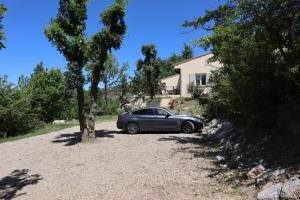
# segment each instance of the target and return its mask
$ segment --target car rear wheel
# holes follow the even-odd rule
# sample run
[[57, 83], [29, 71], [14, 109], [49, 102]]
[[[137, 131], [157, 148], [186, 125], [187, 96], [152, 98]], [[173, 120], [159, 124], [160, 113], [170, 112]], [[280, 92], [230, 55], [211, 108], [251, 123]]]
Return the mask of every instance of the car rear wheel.
[[137, 134], [139, 132], [139, 128], [137, 124], [134, 122], [129, 122], [127, 126], [127, 132], [131, 134]]
[[185, 121], [182, 127], [182, 130], [184, 133], [189, 134], [193, 133], [195, 129], [195, 125], [191, 122], [190, 121], [186, 121], [186, 123]]

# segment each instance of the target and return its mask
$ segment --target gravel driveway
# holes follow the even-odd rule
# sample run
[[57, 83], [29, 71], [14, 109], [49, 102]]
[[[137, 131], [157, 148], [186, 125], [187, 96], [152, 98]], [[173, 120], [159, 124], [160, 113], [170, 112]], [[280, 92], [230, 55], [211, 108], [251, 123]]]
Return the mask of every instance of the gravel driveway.
[[203, 144], [200, 136], [181, 134], [146, 134], [130, 135], [119, 132], [115, 126], [115, 122], [103, 122], [96, 125], [98, 130], [96, 142], [89, 144], [78, 144], [78, 127], [71, 128], [47, 134], [6, 143], [0, 144], [0, 199], [28, 199], [32, 200], [49, 199], [68, 199], [72, 200], [83, 199], [116, 199], [121, 200], [168, 199], [172, 200], [199, 199], [240, 199], [241, 197], [233, 194], [228, 188], [219, 184], [210, 176], [215, 170], [212, 162], [215, 157], [214, 152], [207, 144]]

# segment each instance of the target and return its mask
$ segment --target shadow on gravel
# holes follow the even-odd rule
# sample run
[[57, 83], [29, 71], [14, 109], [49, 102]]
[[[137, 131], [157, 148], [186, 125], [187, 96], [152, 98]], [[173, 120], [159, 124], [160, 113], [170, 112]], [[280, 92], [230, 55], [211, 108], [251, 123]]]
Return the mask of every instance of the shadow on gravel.
[[115, 132], [119, 134], [132, 135], [150, 135], [152, 134], [154, 135], [167, 134], [165, 135], [170, 134], [180, 134], [180, 132], [176, 132], [160, 131], [146, 131], [140, 132], [136, 134], [131, 134], [123, 130], [121, 131]]
[[[76, 144], [81, 142], [81, 134], [80, 132], [76, 132], [74, 133], [66, 134], [62, 134], [56, 137], [55, 140], [52, 141], [52, 143], [65, 143], [64, 146], [71, 146], [76, 145]], [[114, 138], [114, 135], [112, 135], [116, 132], [105, 130], [96, 130], [96, 138]]]
[[[214, 161], [215, 164], [219, 163], [219, 161], [216, 161], [216, 157], [220, 152], [220, 151], [214, 139], [206, 135], [194, 135], [190, 136], [173, 136], [163, 137], [157, 140], [164, 142], [169, 141], [173, 141], [177, 143], [185, 145], [186, 144], [191, 144], [193, 145], [186, 146], [182, 146], [176, 149], [174, 149], [174, 153], [188, 153], [193, 155], [193, 157], [198, 157], [208, 159]], [[201, 168], [201, 170], [205, 170], [210, 172], [208, 176], [208, 177], [212, 177], [216, 176], [216, 175], [224, 172], [224, 169], [218, 168], [217, 165], [214, 165], [210, 168]]]
[[192, 135], [187, 137], [186, 135], [182, 136], [173, 136], [163, 137], [157, 140], [160, 141], [174, 141], [181, 144], [192, 144], [200, 146], [215, 147], [217, 147], [216, 146], [213, 140], [208, 137], [204, 136]]
[[33, 185], [37, 184], [40, 180], [42, 180], [41, 176], [37, 174], [30, 175], [28, 169], [24, 169], [20, 170], [15, 170], [12, 172], [7, 176], [0, 179], [0, 199], [2, 199], [9, 200], [25, 194], [27, 193], [23, 193], [17, 194], [17, 192], [21, 190], [25, 187], [29, 185]]

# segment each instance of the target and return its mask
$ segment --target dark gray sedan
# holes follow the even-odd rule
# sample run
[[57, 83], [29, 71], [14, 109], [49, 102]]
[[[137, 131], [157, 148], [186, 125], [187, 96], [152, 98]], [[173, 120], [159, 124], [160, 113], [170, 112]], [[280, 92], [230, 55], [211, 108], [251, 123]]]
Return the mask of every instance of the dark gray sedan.
[[203, 127], [203, 123], [201, 119], [197, 117], [185, 115], [178, 115], [171, 111], [165, 108], [157, 107], [144, 108], [132, 111], [118, 115], [117, 126], [120, 129], [127, 130], [131, 134], [135, 134], [139, 132], [148, 131], [172, 131], [177, 132], [181, 131], [185, 133], [192, 133], [199, 130]]

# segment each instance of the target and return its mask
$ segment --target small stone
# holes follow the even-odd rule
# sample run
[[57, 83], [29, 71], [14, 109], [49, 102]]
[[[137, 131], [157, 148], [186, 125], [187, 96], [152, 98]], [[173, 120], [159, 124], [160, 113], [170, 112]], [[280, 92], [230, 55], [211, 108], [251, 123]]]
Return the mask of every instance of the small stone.
[[218, 161], [222, 161], [226, 159], [222, 156], [218, 156], [220, 155], [216, 156], [216, 158]]
[[274, 185], [271, 185], [267, 187], [262, 191], [258, 193], [257, 200], [279, 200], [280, 196], [280, 192], [283, 185], [282, 183], [278, 183]]
[[279, 177], [278, 176], [285, 173], [285, 169], [278, 169], [276, 170], [271, 174], [275, 177]]
[[220, 167], [224, 169], [228, 167], [226, 164], [221, 164]]

